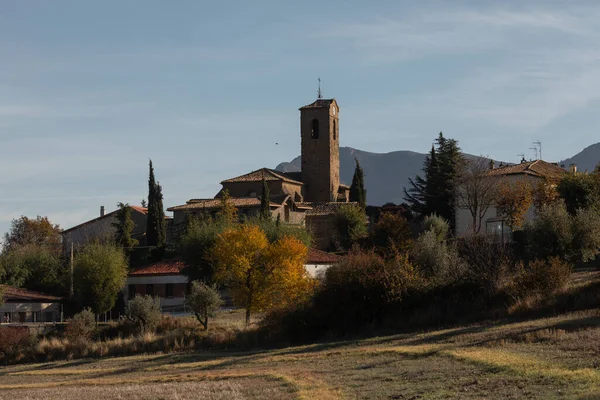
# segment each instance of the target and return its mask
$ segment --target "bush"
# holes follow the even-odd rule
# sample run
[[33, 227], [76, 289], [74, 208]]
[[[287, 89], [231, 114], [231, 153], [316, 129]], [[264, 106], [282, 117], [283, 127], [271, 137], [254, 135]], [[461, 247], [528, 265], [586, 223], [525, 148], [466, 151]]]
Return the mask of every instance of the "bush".
[[434, 229], [431, 229], [420, 235], [415, 242], [411, 253], [413, 262], [421, 275], [435, 284], [446, 284], [457, 281], [463, 277], [466, 271], [466, 265], [460, 258], [456, 246], [452, 245], [440, 240]]
[[67, 322], [65, 330], [65, 336], [70, 342], [85, 341], [90, 339], [96, 328], [96, 316], [88, 307], [82, 311], [76, 314], [70, 319]]
[[341, 248], [345, 250], [351, 249], [353, 245], [363, 238], [367, 236], [367, 217], [364, 211], [359, 207], [353, 204], [341, 205], [336, 213], [334, 221], [335, 225], [337, 239]]
[[515, 282], [517, 297], [522, 298], [532, 296], [547, 299], [563, 289], [568, 282], [571, 274], [572, 268], [571, 264], [557, 257], [552, 257], [546, 260], [536, 260], [530, 263], [527, 267], [523, 267]]
[[24, 355], [28, 350], [32, 343], [32, 337], [27, 327], [0, 327], [0, 352], [3, 356], [5, 363], [16, 361]]
[[410, 225], [405, 218], [398, 214], [385, 212], [380, 215], [379, 219], [373, 228], [369, 236], [370, 243], [378, 254], [385, 256], [393, 256], [398, 253], [403, 253], [409, 251], [412, 245], [413, 235]]
[[447, 221], [443, 218], [435, 214], [431, 214], [433, 215], [426, 216], [423, 221], [423, 232], [433, 231], [437, 240], [440, 241], [444, 241], [448, 237], [449, 229], [449, 225]]
[[208, 329], [208, 319], [215, 316], [223, 301], [218, 291], [213, 287], [211, 287], [200, 281], [193, 281], [190, 292], [186, 299], [186, 305], [192, 309], [196, 317], [206, 330]]
[[140, 296], [138, 295], [128, 302], [125, 312], [126, 317], [135, 324], [142, 333], [153, 332], [156, 328], [160, 321], [162, 316], [159, 298], [154, 298], [148, 295]]
[[512, 278], [511, 272], [514, 272], [515, 262], [510, 246], [502, 241], [500, 236], [485, 234], [466, 236], [458, 241], [459, 254], [461, 258], [466, 264], [466, 271], [465, 278], [477, 287], [486, 297], [490, 298], [497, 294], [509, 283]]

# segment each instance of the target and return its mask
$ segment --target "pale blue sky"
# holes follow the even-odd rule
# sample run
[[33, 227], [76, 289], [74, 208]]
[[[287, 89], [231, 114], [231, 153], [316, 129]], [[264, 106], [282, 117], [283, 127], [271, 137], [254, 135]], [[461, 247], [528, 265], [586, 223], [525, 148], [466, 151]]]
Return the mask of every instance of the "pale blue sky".
[[111, 211], [119, 200], [137, 205], [146, 194], [147, 162], [151, 157], [164, 190], [166, 208], [194, 197], [213, 197], [223, 179], [264, 166], [274, 167], [299, 155], [299, 107], [315, 99], [317, 78], [322, 77], [325, 97], [336, 97], [340, 105], [340, 144], [378, 153], [402, 149], [426, 152], [439, 130], [458, 140], [465, 151], [514, 162], [536, 140], [543, 140], [544, 158], [553, 161], [567, 158], [600, 139], [595, 131], [600, 119], [600, 2], [396, 1], [212, 1], [0, 1], [0, 232], [6, 231], [12, 217], [46, 215], [65, 228], [97, 215], [101, 204]]

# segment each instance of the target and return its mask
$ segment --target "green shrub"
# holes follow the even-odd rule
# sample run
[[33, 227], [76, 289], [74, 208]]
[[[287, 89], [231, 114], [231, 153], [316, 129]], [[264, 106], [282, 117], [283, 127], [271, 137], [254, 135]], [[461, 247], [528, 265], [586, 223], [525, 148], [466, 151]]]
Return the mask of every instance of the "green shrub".
[[414, 243], [411, 254], [414, 265], [422, 276], [435, 284], [448, 284], [456, 281], [462, 278], [466, 271], [466, 265], [459, 256], [455, 245], [449, 244], [444, 241], [441, 241], [433, 228], [421, 234]]
[[129, 301], [126, 307], [125, 314], [128, 319], [133, 322], [142, 333], [153, 332], [156, 328], [160, 321], [162, 316], [159, 298], [154, 298], [148, 295], [141, 296], [137, 295], [133, 299]]
[[444, 218], [439, 216], [435, 214], [431, 214], [433, 215], [426, 216], [423, 221], [423, 232], [433, 231], [437, 240], [439, 241], [443, 241], [447, 239], [450, 228], [448, 222]]
[[334, 221], [336, 232], [336, 238], [340, 247], [345, 250], [349, 250], [355, 244], [360, 240], [366, 237], [368, 232], [367, 225], [367, 217], [364, 211], [358, 206], [353, 204], [341, 205], [336, 213]]
[[369, 235], [369, 240], [370, 244], [375, 250], [379, 254], [383, 255], [384, 257], [393, 256], [399, 253], [404, 253], [411, 250], [413, 239], [413, 233], [410, 225], [406, 219], [398, 214], [388, 212], [384, 212], [379, 217], [378, 221], [373, 227]]
[[200, 281], [193, 281], [190, 292], [186, 298], [186, 305], [192, 309], [199, 322], [203, 325], [204, 329], [208, 329], [208, 319], [214, 317], [219, 309], [223, 302], [219, 292], [215, 287], [211, 287]]
[[88, 307], [82, 311], [76, 314], [70, 319], [67, 322], [65, 330], [65, 337], [71, 342], [82, 341], [89, 340], [93, 334], [96, 328], [96, 316]]

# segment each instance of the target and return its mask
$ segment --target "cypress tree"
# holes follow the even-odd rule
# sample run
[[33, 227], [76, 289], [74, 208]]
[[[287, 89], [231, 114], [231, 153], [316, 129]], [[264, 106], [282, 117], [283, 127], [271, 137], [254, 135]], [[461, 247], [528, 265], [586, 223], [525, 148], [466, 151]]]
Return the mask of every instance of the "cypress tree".
[[358, 203], [363, 210], [366, 208], [366, 190], [364, 186], [364, 172], [359, 162], [355, 157], [355, 162], [356, 164], [349, 195], [350, 195], [350, 201]]
[[128, 249], [130, 249], [138, 245], [139, 241], [132, 237], [132, 233], [135, 226], [131, 216], [131, 208], [128, 204], [118, 203], [119, 210], [117, 211], [116, 216], [117, 222], [111, 224], [116, 228], [115, 241], [118, 246]]
[[263, 177], [262, 184], [262, 191], [260, 211], [260, 218], [267, 219], [271, 219], [270, 206], [270, 191], [267, 182]]
[[438, 168], [436, 154], [433, 144], [429, 154], [425, 159], [423, 166], [424, 177], [418, 175], [413, 179], [409, 179], [409, 188], [404, 188], [404, 198], [407, 202], [412, 212], [425, 216], [436, 212], [437, 195], [435, 188], [437, 177]]
[[148, 246], [164, 247], [166, 240], [166, 233], [165, 216], [163, 206], [163, 200], [162, 189], [155, 179], [152, 162], [150, 159], [149, 166], [149, 183], [148, 200], [147, 223], [147, 230], [146, 237]]
[[217, 215], [221, 222], [225, 223], [227, 225], [232, 225], [238, 222], [238, 212], [237, 208], [233, 204], [229, 192], [226, 188], [223, 192], [221, 199], [221, 204], [220, 209]]

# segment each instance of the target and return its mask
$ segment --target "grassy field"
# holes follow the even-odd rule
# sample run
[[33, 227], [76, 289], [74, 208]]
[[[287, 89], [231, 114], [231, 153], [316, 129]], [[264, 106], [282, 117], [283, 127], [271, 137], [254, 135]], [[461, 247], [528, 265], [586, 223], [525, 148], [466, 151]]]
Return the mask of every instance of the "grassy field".
[[600, 309], [520, 322], [501, 322], [474, 325], [415, 334], [405, 334], [264, 351], [244, 352], [217, 351], [188, 354], [160, 354], [96, 360], [91, 359], [23, 365], [0, 368], [0, 399], [136, 399], [293, 399], [297, 398], [318, 399], [359, 398], [363, 399], [524, 398], [548, 399], [561, 398], [600, 399]]

